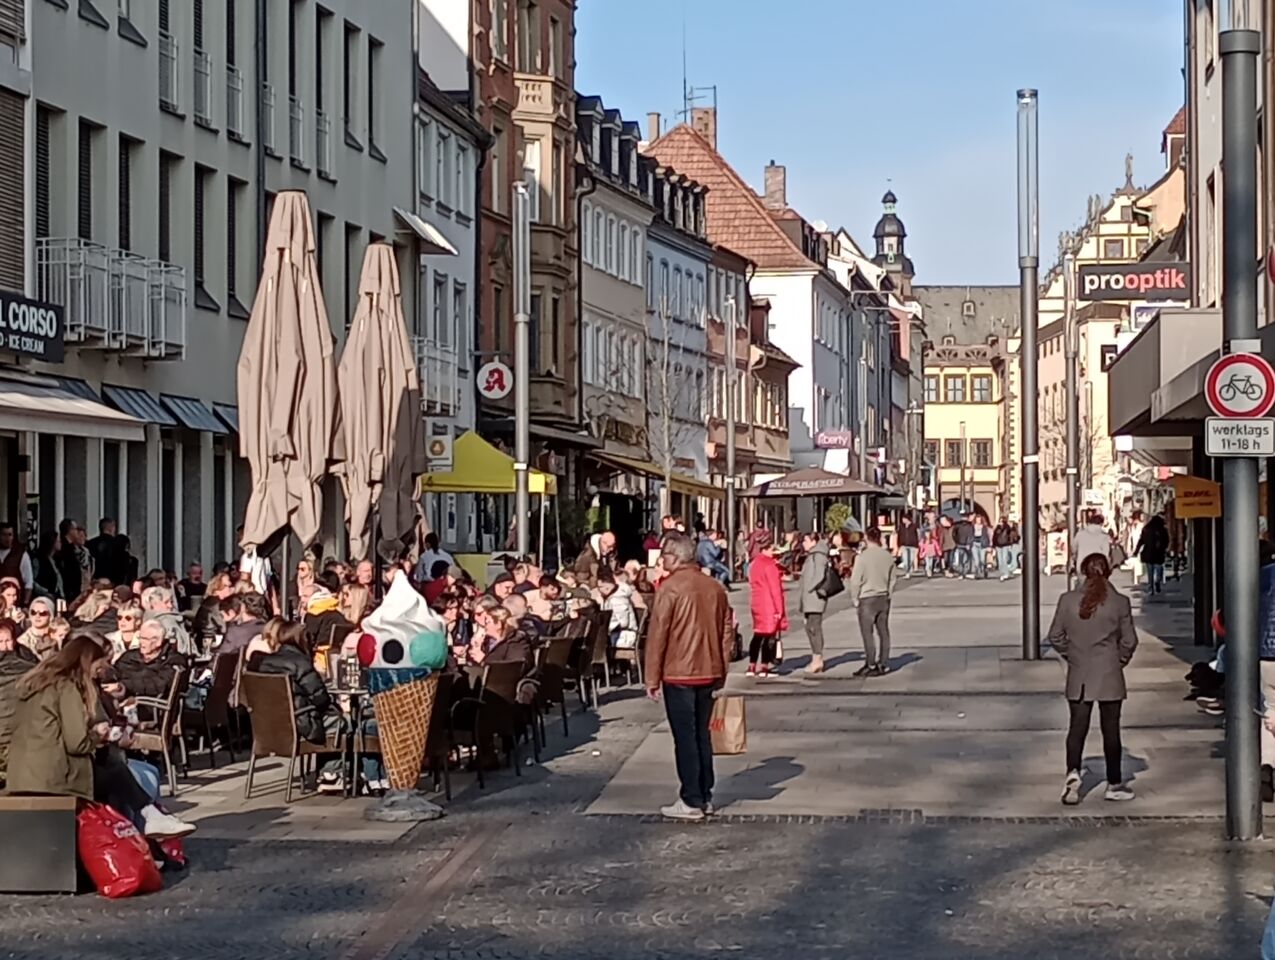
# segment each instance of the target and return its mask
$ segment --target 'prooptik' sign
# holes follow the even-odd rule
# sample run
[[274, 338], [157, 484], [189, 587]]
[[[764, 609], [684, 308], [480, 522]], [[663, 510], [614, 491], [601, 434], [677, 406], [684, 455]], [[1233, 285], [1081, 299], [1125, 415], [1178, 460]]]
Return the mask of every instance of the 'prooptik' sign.
[[1078, 270], [1078, 299], [1084, 301], [1189, 300], [1191, 279], [1190, 264], [1180, 261], [1168, 262], [1152, 262], [1109, 265], [1081, 265]]

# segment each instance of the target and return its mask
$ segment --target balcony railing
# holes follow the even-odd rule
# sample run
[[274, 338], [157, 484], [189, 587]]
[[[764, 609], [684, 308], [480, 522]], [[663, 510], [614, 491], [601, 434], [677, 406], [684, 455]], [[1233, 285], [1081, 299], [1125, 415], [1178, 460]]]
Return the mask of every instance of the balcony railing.
[[196, 120], [204, 124], [212, 125], [211, 105], [211, 82], [212, 62], [210, 56], [202, 50], [196, 49], [193, 53], [193, 109]]
[[459, 355], [454, 345], [444, 344], [427, 337], [416, 336], [412, 338], [421, 385], [422, 411], [428, 416], [449, 416], [457, 413], [460, 405], [460, 386]]
[[96, 348], [127, 351], [152, 359], [180, 359], [184, 355], [185, 337], [186, 291], [185, 268], [77, 238], [37, 238], [36, 243], [36, 273], [39, 298], [64, 306], [66, 341]]
[[180, 110], [179, 85], [178, 48], [175, 38], [166, 33], [159, 32], [159, 99], [162, 106], [175, 110]]
[[275, 153], [275, 97], [273, 85], [264, 81], [261, 85], [259, 108], [262, 114], [262, 124], [264, 140], [262, 146], [268, 152]]
[[226, 65], [226, 76], [227, 114], [226, 124], [228, 133], [241, 138], [245, 138], [243, 107], [243, 75], [235, 65]]
[[289, 100], [289, 157], [299, 164], [305, 163], [304, 142], [304, 112], [302, 104], [298, 97], [290, 95]]
[[315, 165], [320, 174], [331, 177], [333, 173], [332, 166], [332, 145], [331, 120], [323, 110], [316, 110], [315, 120], [316, 134], [316, 144]]

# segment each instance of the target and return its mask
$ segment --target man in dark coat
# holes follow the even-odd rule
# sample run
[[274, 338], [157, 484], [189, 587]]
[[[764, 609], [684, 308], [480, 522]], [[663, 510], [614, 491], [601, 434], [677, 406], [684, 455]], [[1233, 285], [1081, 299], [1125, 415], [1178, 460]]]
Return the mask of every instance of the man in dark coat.
[[187, 659], [180, 655], [171, 644], [166, 643], [163, 625], [156, 620], [146, 620], [138, 630], [138, 646], [122, 654], [115, 664], [116, 672], [128, 696], [151, 697], [165, 700], [171, 688], [175, 672], [188, 667]]

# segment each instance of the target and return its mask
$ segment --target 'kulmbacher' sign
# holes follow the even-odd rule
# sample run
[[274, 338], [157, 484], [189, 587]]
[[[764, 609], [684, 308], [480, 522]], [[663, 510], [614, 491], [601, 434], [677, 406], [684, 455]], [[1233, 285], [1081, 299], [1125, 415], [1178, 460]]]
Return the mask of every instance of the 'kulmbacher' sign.
[[1189, 263], [1182, 261], [1156, 263], [1152, 262], [1108, 265], [1104, 264], [1081, 265], [1078, 269], [1078, 299], [1082, 301], [1136, 301], [1177, 300], [1190, 301], [1191, 272]]
[[0, 290], [0, 351], [32, 357], [49, 362], [61, 362], [64, 357], [64, 308], [60, 305], [31, 300], [12, 292]]

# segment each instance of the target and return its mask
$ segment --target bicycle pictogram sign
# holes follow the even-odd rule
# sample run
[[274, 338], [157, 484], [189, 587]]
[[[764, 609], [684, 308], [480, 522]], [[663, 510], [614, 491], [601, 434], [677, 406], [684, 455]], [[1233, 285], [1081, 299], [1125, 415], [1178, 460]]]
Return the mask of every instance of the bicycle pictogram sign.
[[1275, 368], [1263, 357], [1256, 354], [1238, 353], [1224, 356], [1210, 368], [1205, 380], [1205, 395], [1210, 407], [1220, 417], [1263, 417], [1275, 403]]

